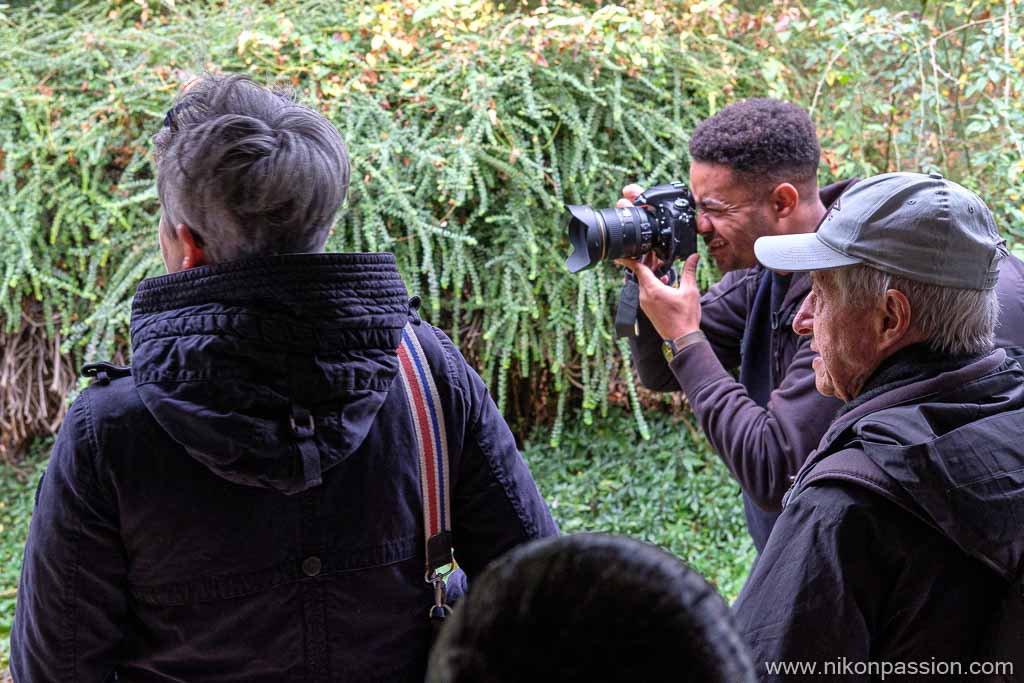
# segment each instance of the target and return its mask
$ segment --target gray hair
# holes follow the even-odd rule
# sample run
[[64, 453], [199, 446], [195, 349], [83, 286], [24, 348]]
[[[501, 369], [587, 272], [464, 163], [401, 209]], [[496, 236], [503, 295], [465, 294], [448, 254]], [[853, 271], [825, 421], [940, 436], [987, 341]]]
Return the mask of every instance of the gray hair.
[[959, 289], [920, 282], [889, 274], [865, 265], [854, 265], [830, 271], [830, 285], [840, 305], [868, 305], [879, 300], [887, 290], [894, 289], [903, 293], [910, 303], [912, 313], [911, 328], [922, 334], [932, 350], [953, 355], [982, 353], [992, 350], [995, 330], [1000, 308], [996, 290]]
[[153, 139], [159, 197], [172, 223], [186, 223], [197, 236], [209, 261], [214, 263], [262, 255], [320, 252], [348, 189], [349, 175], [348, 153], [336, 128], [322, 115], [293, 101], [288, 95], [271, 91], [242, 76], [205, 76], [187, 88], [167, 115], [163, 128]]

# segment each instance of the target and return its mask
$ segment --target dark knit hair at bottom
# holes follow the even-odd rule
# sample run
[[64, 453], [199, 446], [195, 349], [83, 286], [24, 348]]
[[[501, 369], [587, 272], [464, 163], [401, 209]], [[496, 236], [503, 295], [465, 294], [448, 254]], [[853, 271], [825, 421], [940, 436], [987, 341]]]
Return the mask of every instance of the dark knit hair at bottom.
[[516, 681], [575, 682], [668, 682], [741, 683], [754, 680], [753, 669], [726, 604], [711, 585], [679, 559], [654, 546], [630, 538], [599, 534], [580, 534], [537, 541], [518, 548], [493, 563], [472, 586], [446, 624], [432, 653], [428, 679], [432, 683], [509, 683]]

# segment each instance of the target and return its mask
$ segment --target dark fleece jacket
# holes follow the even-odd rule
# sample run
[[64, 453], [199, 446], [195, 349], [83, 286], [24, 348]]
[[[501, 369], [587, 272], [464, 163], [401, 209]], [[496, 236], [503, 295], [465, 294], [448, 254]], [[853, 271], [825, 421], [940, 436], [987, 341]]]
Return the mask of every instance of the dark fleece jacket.
[[[778, 662], [817, 661], [819, 674], [828, 662], [959, 662], [966, 668], [983, 643], [979, 642], [1024, 560], [1024, 370], [1001, 349], [980, 357], [942, 360], [911, 346], [892, 357], [872, 376], [860, 400], [837, 419], [799, 474], [762, 556], [735, 606], [739, 624], [753, 650], [753, 659], [763, 681], [791, 680], [767, 669]], [[870, 680], [840, 666], [829, 680]]]

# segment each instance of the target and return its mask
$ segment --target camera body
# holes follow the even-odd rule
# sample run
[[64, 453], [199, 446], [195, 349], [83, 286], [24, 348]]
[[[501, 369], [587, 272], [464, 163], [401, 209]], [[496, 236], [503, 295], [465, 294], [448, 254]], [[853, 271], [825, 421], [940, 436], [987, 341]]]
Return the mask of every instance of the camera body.
[[636, 199], [635, 206], [596, 210], [586, 205], [567, 205], [570, 216], [567, 228], [573, 251], [565, 263], [569, 271], [575, 273], [592, 267], [602, 260], [611, 260], [622, 257], [639, 258], [652, 250], [663, 263], [663, 270], [667, 271], [676, 259], [685, 258], [696, 251], [696, 212], [691, 192], [683, 182], [673, 182], [651, 187]]
[[[636, 199], [634, 206], [596, 210], [586, 205], [567, 205], [570, 216], [567, 228], [573, 250], [565, 262], [569, 272], [575, 273], [592, 267], [603, 261], [622, 257], [639, 258], [653, 250], [662, 263], [656, 274], [660, 276], [669, 271], [676, 259], [684, 259], [696, 251], [696, 209], [691, 192], [681, 181], [651, 187]], [[628, 272], [615, 315], [615, 326], [618, 337], [636, 336], [639, 304], [639, 286], [633, 274]]]

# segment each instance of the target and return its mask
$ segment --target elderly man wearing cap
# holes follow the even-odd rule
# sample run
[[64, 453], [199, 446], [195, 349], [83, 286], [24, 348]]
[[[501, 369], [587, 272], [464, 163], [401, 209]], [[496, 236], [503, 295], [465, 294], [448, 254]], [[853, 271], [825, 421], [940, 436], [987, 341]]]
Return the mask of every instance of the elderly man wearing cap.
[[811, 335], [817, 389], [846, 403], [800, 471], [762, 557], [734, 607], [763, 680], [783, 680], [782, 662], [815, 662], [817, 672], [835, 674], [830, 680], [865, 680], [880, 673], [939, 673], [943, 666], [960, 666], [963, 675], [1004, 639], [994, 621], [1019, 581], [1024, 555], [1024, 370], [992, 341], [1000, 306], [995, 291], [1001, 260], [1008, 255], [987, 207], [976, 195], [936, 174], [890, 173], [859, 182], [834, 204], [816, 233], [762, 237], [754, 249], [761, 264], [777, 272], [811, 272], [812, 288], [792, 324], [800, 335]]

